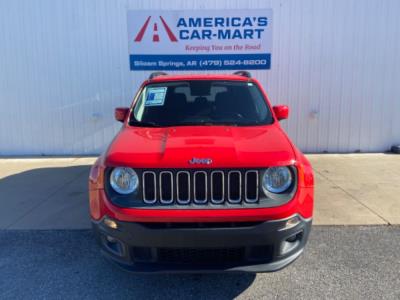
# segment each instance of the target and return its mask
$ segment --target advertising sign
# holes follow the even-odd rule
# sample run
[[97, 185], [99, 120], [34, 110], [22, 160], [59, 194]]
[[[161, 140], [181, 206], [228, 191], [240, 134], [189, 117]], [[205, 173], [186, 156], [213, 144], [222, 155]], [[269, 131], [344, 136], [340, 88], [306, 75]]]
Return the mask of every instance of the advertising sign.
[[227, 10], [165, 11], [155, 10], [147, 11], [129, 10], [127, 16], [130, 64], [131, 71], [148, 70], [222, 70], [253, 69], [270, 69], [271, 63], [272, 33], [272, 9], [260, 9], [258, 10]]

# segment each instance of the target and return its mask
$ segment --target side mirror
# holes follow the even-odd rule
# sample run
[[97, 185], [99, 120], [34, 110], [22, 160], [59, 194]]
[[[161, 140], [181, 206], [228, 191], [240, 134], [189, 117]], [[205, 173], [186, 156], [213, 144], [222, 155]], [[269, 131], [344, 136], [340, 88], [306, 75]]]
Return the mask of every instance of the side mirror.
[[276, 105], [278, 106], [273, 106], [273, 110], [278, 121], [285, 119], [287, 119], [289, 114], [289, 110], [288, 106], [284, 105]]
[[120, 122], [124, 122], [129, 112], [129, 108], [125, 107], [117, 107], [119, 108], [115, 108], [115, 113], [114, 115], [116, 120]]

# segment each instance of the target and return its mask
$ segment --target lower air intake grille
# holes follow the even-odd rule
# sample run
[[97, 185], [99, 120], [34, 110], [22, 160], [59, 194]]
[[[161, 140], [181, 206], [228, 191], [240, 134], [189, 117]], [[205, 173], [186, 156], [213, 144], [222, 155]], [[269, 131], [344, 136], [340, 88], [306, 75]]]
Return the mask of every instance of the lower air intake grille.
[[245, 248], [207, 248], [203, 249], [189, 248], [158, 248], [158, 260], [160, 263], [181, 264], [226, 264], [239, 263], [243, 261], [245, 256]]

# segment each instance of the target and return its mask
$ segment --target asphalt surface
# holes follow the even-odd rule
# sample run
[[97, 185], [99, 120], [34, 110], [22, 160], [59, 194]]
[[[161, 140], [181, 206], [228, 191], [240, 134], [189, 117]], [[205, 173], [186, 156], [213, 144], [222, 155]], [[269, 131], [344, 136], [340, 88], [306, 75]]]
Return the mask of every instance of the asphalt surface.
[[0, 299], [55, 299], [59, 298], [80, 299], [124, 299], [128, 298], [153, 299], [178, 299], [182, 298], [211, 299], [229, 299], [233, 298], [252, 299], [400, 299], [400, 226], [314, 226], [304, 254], [294, 263], [285, 269], [275, 273], [255, 274], [161, 275], [142, 275], [128, 273], [114, 266], [100, 256], [97, 245], [89, 230], [23, 231], [6, 230], [0, 231]]

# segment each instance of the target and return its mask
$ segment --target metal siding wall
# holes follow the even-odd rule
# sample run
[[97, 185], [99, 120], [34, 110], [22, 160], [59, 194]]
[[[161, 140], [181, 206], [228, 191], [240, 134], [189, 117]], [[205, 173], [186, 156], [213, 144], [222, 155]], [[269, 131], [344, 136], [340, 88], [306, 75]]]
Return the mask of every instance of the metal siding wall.
[[400, 8], [400, 1], [358, 0], [342, 0], [222, 1], [209, 0], [195, 1], [121, 1], [92, 0], [84, 1], [0, 1], [0, 100], [0, 155], [45, 154], [97, 154], [106, 147], [120, 126], [113, 119], [113, 107], [129, 104], [139, 84], [148, 76], [149, 72], [130, 72], [127, 48], [126, 9], [215, 9], [274, 8], [273, 32], [272, 70], [251, 72], [265, 87], [273, 103], [288, 103], [291, 108], [291, 117], [282, 124], [297, 145], [306, 152], [350, 152], [359, 150], [366, 152], [387, 150], [392, 144], [400, 143], [400, 123], [397, 119], [400, 111], [400, 19], [396, 16]]

